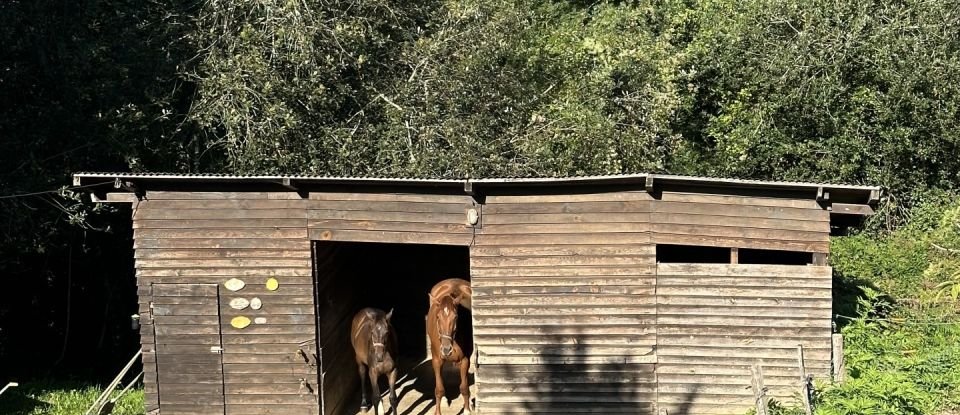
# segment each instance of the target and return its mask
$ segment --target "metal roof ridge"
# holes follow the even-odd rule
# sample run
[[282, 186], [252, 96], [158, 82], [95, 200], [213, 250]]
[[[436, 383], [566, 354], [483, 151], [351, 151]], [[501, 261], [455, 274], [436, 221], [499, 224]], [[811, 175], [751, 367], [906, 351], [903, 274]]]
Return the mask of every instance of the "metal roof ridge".
[[298, 174], [286, 175], [245, 175], [218, 173], [117, 172], [80, 172], [72, 174], [75, 179], [85, 178], [167, 179], [171, 180], [194, 179], [212, 179], [233, 181], [252, 180], [280, 180], [285, 179], [345, 181], [371, 181], [401, 183], [405, 182], [418, 183], [444, 183], [453, 184], [468, 181], [474, 184], [534, 184], [567, 183], [613, 180], [634, 180], [650, 178], [657, 180], [684, 182], [695, 182], [703, 184], [732, 185], [740, 184], [757, 186], [814, 188], [821, 187], [840, 188], [854, 190], [880, 190], [879, 186], [843, 184], [839, 183], [766, 180], [703, 176], [644, 173], [635, 173], [600, 175], [524, 177], [452, 178], [361, 176], [311, 175]]
[[156, 172], [78, 172], [71, 175], [75, 177], [126, 178], [152, 178], [169, 179], [202, 178], [245, 179], [265, 179], [270, 180], [287, 178], [298, 179], [359, 179], [382, 180], [424, 180], [458, 182], [464, 179], [425, 178], [427, 177], [398, 177], [354, 176], [316, 175], [304, 175], [300, 174], [288, 175], [252, 175], [217, 173], [182, 173]]
[[705, 181], [754, 184], [771, 184], [789, 186], [820, 187], [827, 187], [855, 189], [870, 190], [880, 189], [881, 186], [847, 184], [843, 183], [821, 182], [808, 182], [798, 181], [776, 180], [745, 179], [702, 176], [674, 175], [669, 175], [653, 174], [654, 178], [694, 181]]

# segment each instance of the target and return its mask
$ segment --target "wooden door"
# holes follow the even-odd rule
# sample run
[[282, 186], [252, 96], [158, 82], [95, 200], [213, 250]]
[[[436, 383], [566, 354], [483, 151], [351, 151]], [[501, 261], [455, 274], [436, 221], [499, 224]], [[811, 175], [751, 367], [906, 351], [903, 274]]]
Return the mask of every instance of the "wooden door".
[[225, 415], [223, 364], [219, 311], [218, 286], [214, 284], [153, 284], [152, 288], [157, 370], [160, 414], [165, 415]]

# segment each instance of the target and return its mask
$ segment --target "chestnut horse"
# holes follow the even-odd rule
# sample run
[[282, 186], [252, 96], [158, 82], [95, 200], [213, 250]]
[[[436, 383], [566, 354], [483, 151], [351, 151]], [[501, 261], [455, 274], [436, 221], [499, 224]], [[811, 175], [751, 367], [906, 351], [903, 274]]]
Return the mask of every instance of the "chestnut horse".
[[456, 335], [458, 312], [457, 305], [470, 309], [472, 291], [468, 281], [462, 279], [452, 278], [437, 283], [429, 292], [430, 302], [426, 325], [430, 343], [430, 348], [435, 379], [435, 415], [441, 415], [440, 403], [445, 394], [442, 377], [442, 367], [445, 362], [450, 362], [458, 366], [460, 373], [460, 391], [464, 401], [464, 412], [472, 412], [468, 382], [469, 357], [455, 339]]
[[361, 410], [368, 411], [371, 405], [366, 392], [366, 386], [368, 375], [371, 388], [372, 396], [375, 400], [373, 407], [375, 415], [379, 413], [377, 408], [382, 403], [378, 381], [380, 375], [386, 374], [389, 386], [391, 409], [397, 414], [398, 397], [395, 388], [397, 377], [397, 363], [394, 359], [398, 358], [397, 349], [398, 345], [395, 331], [390, 323], [393, 311], [392, 309], [387, 313], [375, 308], [364, 308], [357, 313], [352, 321], [351, 332], [351, 340], [356, 357], [361, 385]]

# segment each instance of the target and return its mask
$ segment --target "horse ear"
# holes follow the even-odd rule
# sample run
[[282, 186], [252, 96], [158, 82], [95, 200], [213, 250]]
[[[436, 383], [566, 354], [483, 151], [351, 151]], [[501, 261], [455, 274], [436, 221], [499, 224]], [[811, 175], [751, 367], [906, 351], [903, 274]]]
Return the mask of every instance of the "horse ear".
[[455, 305], [460, 305], [462, 300], [464, 296], [463, 293], [461, 293], [454, 297], [453, 296], [453, 301]]
[[439, 302], [437, 298], [432, 295], [432, 293], [428, 293], [428, 295], [431, 304], [439, 304]]
[[390, 321], [392, 314], [394, 310], [392, 307], [389, 312], [386, 314], [385, 319], [388, 321]]

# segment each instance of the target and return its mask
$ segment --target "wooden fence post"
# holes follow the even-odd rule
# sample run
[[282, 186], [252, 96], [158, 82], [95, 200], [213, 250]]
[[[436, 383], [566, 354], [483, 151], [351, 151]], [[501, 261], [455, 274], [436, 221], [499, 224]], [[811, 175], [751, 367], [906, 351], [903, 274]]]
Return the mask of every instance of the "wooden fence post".
[[802, 344], [797, 346], [798, 356], [798, 363], [801, 391], [801, 398], [806, 415], [812, 415], [812, 409], [810, 400], [809, 387], [807, 380], [805, 369], [803, 348]]
[[752, 380], [752, 384], [755, 400], [757, 415], [768, 415], [768, 406], [765, 388], [763, 384], [762, 366], [755, 364], [751, 366]]
[[832, 361], [833, 377], [835, 382], [841, 383], [845, 381], [845, 364], [843, 352], [843, 336], [840, 334], [833, 334], [831, 338], [832, 340]]

